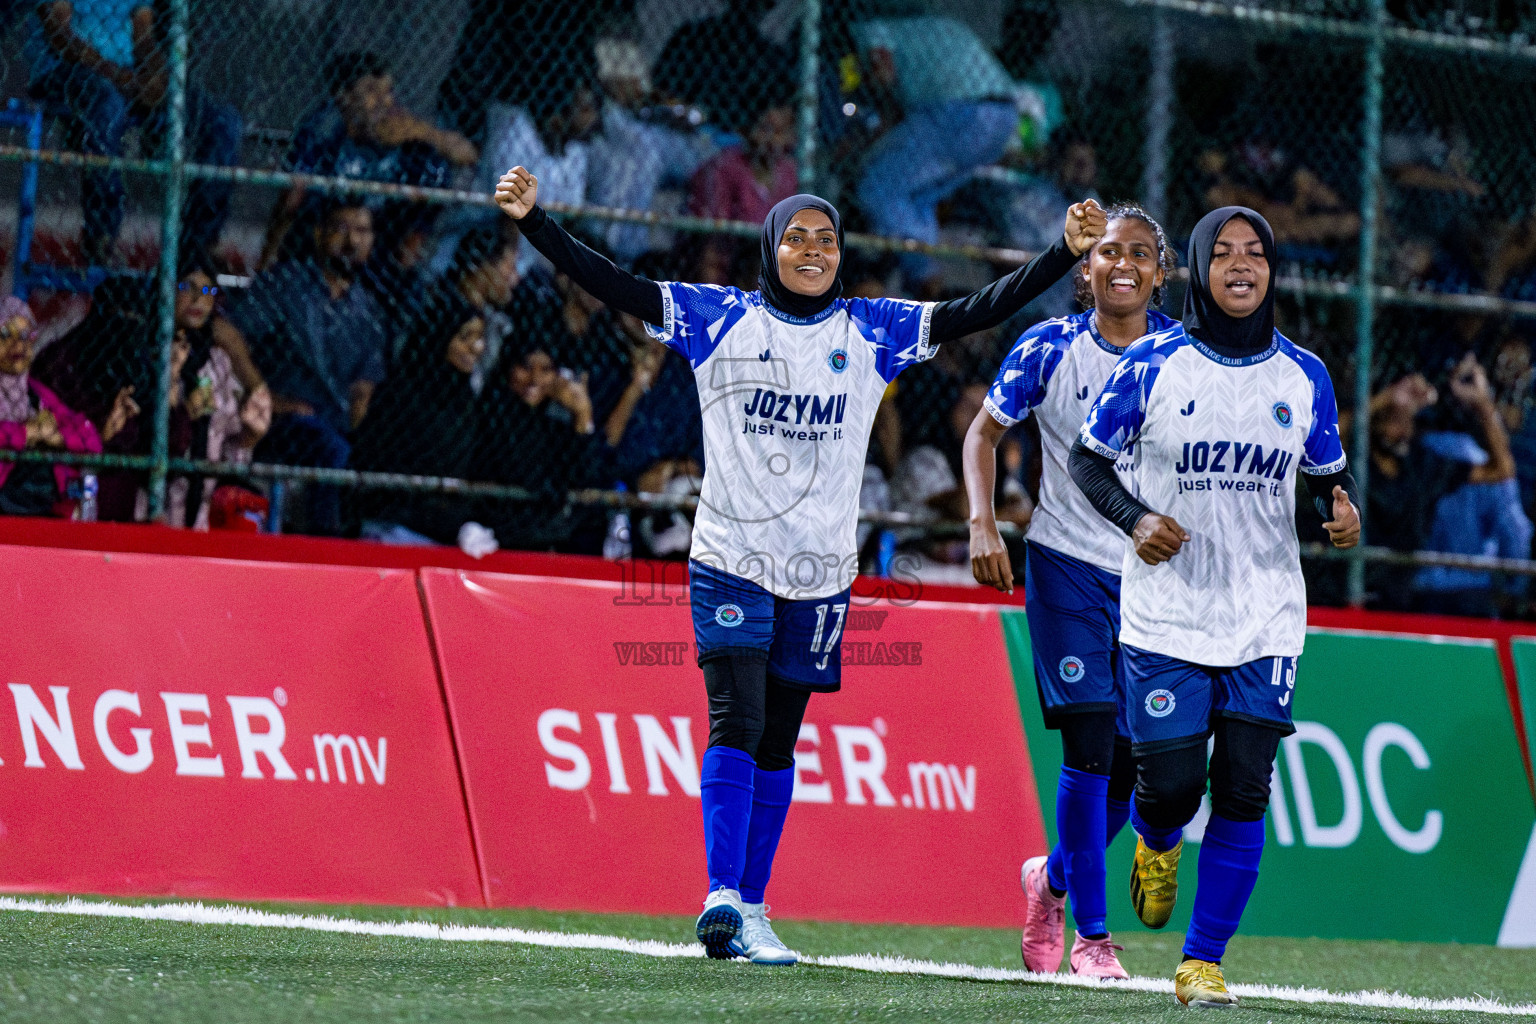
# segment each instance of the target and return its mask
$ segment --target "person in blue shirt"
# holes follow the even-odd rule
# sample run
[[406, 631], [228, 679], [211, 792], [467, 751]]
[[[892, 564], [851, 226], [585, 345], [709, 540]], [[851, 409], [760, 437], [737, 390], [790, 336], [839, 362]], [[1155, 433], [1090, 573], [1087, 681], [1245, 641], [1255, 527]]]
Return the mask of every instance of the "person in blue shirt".
[[[29, 17], [24, 51], [30, 63], [28, 91], [31, 97], [63, 111], [69, 146], [94, 155], [122, 157], [125, 131], [134, 124], [142, 124], [156, 156], [167, 126], [167, 67], [163, 8], [146, 0], [53, 0], [38, 4]], [[110, 263], [125, 211], [126, 193], [120, 171], [89, 171], [82, 174], [82, 249], [92, 264]], [[226, 166], [236, 163], [242, 132], [241, 118], [234, 108], [190, 87], [186, 91], [186, 147], [189, 160]], [[227, 217], [232, 184], [197, 178], [189, 181], [182, 239], [195, 246], [211, 250]]]

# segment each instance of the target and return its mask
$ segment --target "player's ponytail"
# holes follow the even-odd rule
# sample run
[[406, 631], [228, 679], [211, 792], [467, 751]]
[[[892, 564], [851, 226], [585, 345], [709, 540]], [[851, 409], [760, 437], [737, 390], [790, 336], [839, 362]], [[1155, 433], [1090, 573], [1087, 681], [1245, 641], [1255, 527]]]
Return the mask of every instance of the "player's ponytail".
[[[1169, 282], [1178, 265], [1177, 252], [1169, 244], [1163, 228], [1151, 214], [1137, 202], [1119, 202], [1106, 211], [1107, 222], [1123, 219], [1134, 219], [1142, 222], [1150, 228], [1155, 238], [1157, 254], [1157, 266], [1164, 271], [1164, 283], [1155, 287], [1150, 299], [1149, 308], [1160, 309], [1167, 296]], [[1073, 270], [1074, 299], [1083, 310], [1092, 309], [1094, 304], [1091, 286], [1082, 271], [1088, 260], [1087, 253]]]

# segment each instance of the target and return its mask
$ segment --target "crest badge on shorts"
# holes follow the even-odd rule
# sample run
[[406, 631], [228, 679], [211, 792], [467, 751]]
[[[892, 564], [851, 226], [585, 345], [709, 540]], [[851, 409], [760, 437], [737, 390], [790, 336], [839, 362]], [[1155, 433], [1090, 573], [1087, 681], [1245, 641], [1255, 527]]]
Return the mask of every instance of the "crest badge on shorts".
[[721, 627], [732, 628], [738, 626], [744, 621], [744, 612], [737, 604], [726, 603], [717, 607], [715, 614], [715, 620]]
[[1149, 693], [1145, 698], [1144, 705], [1147, 713], [1153, 717], [1160, 718], [1165, 717], [1174, 711], [1176, 703], [1174, 694], [1166, 689], [1157, 689]]

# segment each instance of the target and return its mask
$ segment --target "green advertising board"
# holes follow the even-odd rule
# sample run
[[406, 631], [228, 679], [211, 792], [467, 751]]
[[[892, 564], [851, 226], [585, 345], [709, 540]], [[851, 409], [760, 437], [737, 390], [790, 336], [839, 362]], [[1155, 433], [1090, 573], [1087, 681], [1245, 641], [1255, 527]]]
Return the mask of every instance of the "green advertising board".
[[[1495, 645], [1492, 641], [1313, 629], [1299, 664], [1295, 712], [1297, 733], [1283, 742], [1277, 761], [1261, 877], [1242, 923], [1248, 934], [1519, 944], [1536, 946], [1536, 820]], [[1004, 612], [1001, 618], [1049, 838], [1055, 842], [1055, 789], [1060, 759], [1060, 738], [1043, 727], [1024, 614]], [[1135, 838], [1128, 827], [1108, 851], [1110, 928], [1140, 929], [1125, 893]], [[1179, 905], [1169, 928], [1187, 927], [1204, 810], [1187, 831]], [[1526, 653], [1536, 681], [1536, 643]]]

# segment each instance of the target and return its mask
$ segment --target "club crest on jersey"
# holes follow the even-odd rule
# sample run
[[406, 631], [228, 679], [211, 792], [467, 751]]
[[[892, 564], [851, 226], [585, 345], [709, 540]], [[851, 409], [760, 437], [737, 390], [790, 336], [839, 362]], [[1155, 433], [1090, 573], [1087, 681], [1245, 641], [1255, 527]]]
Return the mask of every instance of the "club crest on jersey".
[[728, 628], [733, 628], [740, 625], [745, 619], [743, 610], [737, 604], [727, 603], [717, 607], [714, 618], [718, 625]]
[[848, 353], [843, 349], [839, 348], [833, 350], [828, 357], [828, 364], [834, 373], [841, 373], [845, 371], [849, 362], [849, 358]]
[[1082, 679], [1085, 673], [1085, 666], [1081, 659], [1071, 654], [1061, 660], [1058, 667], [1059, 675], [1064, 682], [1074, 683]]
[[1165, 717], [1174, 711], [1176, 705], [1174, 694], [1166, 689], [1158, 689], [1149, 693], [1145, 699], [1144, 704], [1147, 713], [1153, 717], [1160, 718]]
[[1273, 407], [1273, 415], [1279, 425], [1284, 428], [1290, 428], [1293, 421], [1293, 415], [1290, 406], [1285, 401], [1279, 401]]

